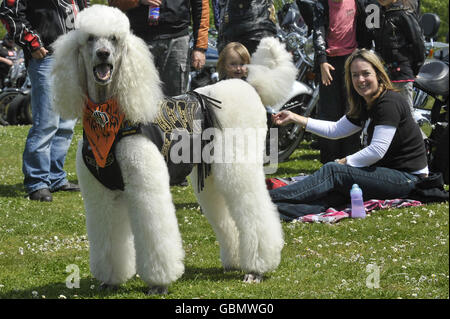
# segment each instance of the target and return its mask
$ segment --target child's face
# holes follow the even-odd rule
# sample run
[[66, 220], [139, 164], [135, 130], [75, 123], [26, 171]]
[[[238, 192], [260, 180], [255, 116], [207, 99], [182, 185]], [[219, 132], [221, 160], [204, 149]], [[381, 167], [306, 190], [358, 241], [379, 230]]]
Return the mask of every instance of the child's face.
[[225, 65], [226, 78], [237, 78], [241, 79], [247, 75], [247, 68], [244, 64], [244, 63], [243, 59], [239, 56], [239, 54], [232, 50], [231, 50], [226, 58]]
[[395, 0], [378, 0], [379, 4], [382, 6], [387, 6], [397, 1]]

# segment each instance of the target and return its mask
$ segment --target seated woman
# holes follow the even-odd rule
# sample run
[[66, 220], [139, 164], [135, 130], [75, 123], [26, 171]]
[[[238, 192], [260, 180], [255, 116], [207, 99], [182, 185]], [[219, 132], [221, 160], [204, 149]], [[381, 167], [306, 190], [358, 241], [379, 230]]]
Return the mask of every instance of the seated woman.
[[408, 104], [401, 94], [395, 91], [378, 56], [367, 50], [356, 50], [347, 60], [345, 66], [345, 80], [350, 106], [349, 112], [336, 122], [323, 121], [304, 117], [288, 111], [283, 111], [272, 116], [273, 122], [279, 126], [294, 122], [298, 123], [308, 131], [323, 137], [331, 139], [343, 138], [361, 130], [363, 149], [346, 157], [327, 163], [312, 175], [296, 183], [269, 191], [272, 198], [282, 217], [295, 218], [308, 214], [321, 213], [331, 206], [336, 208], [350, 202], [350, 190], [353, 184], [358, 184], [362, 190], [365, 199], [405, 198], [414, 188], [419, 179], [428, 175], [427, 157], [424, 142], [419, 128], [412, 118]]
[[247, 49], [243, 44], [236, 42], [229, 42], [224, 48], [221, 52], [218, 59], [217, 66], [217, 70], [219, 74], [219, 80], [235, 78], [246, 80], [248, 70], [246, 65], [250, 63], [250, 55]]

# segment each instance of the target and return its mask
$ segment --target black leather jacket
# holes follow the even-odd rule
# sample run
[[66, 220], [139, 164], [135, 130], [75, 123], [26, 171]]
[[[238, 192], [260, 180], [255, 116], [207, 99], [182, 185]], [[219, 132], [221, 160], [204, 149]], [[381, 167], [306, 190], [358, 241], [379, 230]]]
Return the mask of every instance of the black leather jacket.
[[[328, 0], [317, 0], [314, 10], [313, 23], [314, 28], [313, 33], [313, 38], [315, 53], [315, 59], [316, 69], [322, 63], [327, 62], [327, 56], [326, 52], [327, 46], [327, 42], [326, 42], [329, 23], [329, 11]], [[356, 38], [359, 48], [370, 48], [371, 44], [371, 39], [366, 26], [365, 0], [355, 0], [357, 5], [357, 24], [356, 29], [357, 31]]]
[[0, 18], [15, 41], [19, 45], [24, 49], [24, 53], [27, 58], [31, 57], [31, 52], [36, 50], [43, 46], [48, 50], [51, 51], [50, 45], [55, 41], [58, 36], [68, 32], [74, 28], [74, 15], [73, 4], [76, 4], [79, 10], [86, 8], [89, 4], [89, 0], [49, 0], [24, 0], [6, 1], [1, 2], [0, 13]]
[[[425, 59], [425, 53], [424, 40], [422, 30], [413, 12], [405, 9], [399, 0], [387, 8], [383, 8], [383, 14], [380, 15], [380, 28], [374, 29], [375, 41], [375, 49], [385, 61], [394, 79], [402, 79], [405, 77], [412, 77], [417, 74]], [[396, 70], [400, 66], [402, 69], [403, 77], [398, 77]]]
[[158, 25], [149, 26], [148, 21], [148, 13], [149, 7], [141, 4], [139, 0], [108, 0], [109, 5], [117, 7], [126, 13], [130, 21], [131, 28], [136, 35], [147, 42], [160, 39], [170, 39], [184, 36], [189, 34], [189, 28], [192, 20], [192, 25], [194, 44], [194, 48], [204, 50], [208, 49], [209, 8], [209, 4], [208, 0], [163, 0], [160, 7], [160, 16]]
[[219, 37], [234, 39], [241, 35], [261, 31], [267, 31], [272, 34], [276, 35], [276, 19], [273, 12], [271, 12], [272, 0], [219, 0], [220, 18], [220, 24]]

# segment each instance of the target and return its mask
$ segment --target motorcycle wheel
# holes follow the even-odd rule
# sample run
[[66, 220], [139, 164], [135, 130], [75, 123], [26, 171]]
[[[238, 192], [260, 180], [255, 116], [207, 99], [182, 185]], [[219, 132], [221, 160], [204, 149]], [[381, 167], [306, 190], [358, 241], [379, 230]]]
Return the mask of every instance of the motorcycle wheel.
[[448, 124], [447, 126], [438, 138], [437, 140], [436, 147], [433, 160], [430, 167], [432, 171], [441, 172], [443, 176], [445, 184], [449, 184], [449, 149], [448, 145], [449, 141], [449, 129]]
[[33, 122], [32, 116], [31, 101], [31, 96], [32, 95], [29, 94], [25, 95], [23, 100], [21, 104], [20, 111], [21, 124], [27, 125], [28, 124], [32, 124]]
[[23, 103], [25, 99], [25, 95], [19, 94], [14, 98], [7, 104], [5, 108], [6, 116], [6, 120], [12, 125], [14, 125], [23, 124], [20, 115], [20, 111]]
[[[7, 119], [6, 106], [17, 96], [18, 92], [18, 90], [13, 90], [7, 89], [1, 93], [0, 96], [0, 118], [2, 119], [2, 123], [8, 122]], [[7, 123], [10, 124], [12, 123]]]
[[[295, 150], [303, 139], [304, 138], [305, 130], [296, 124], [291, 124], [284, 126], [276, 126], [272, 125], [269, 127], [276, 127], [278, 130], [278, 161], [283, 162], [287, 160]], [[311, 98], [311, 96], [306, 94], [302, 94], [294, 97], [285, 104], [284, 104], [280, 110], [288, 110], [301, 115], [305, 116], [309, 116], [311, 114], [305, 114], [312, 112], [306, 110], [307, 105]]]

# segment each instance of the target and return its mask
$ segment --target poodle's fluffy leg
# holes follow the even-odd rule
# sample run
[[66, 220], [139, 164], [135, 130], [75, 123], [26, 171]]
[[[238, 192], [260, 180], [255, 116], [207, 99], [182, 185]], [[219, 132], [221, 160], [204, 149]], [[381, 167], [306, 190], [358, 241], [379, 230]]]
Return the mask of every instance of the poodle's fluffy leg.
[[267, 127], [265, 110], [257, 93], [249, 84], [241, 80], [231, 79], [198, 89], [198, 92], [222, 101], [222, 109], [213, 111], [224, 130], [216, 130], [213, 141], [214, 149], [214, 162], [211, 169], [214, 178], [217, 191], [224, 197], [226, 205], [239, 233], [239, 265], [244, 271], [256, 274], [262, 274], [275, 268], [279, 265], [283, 243], [283, 234], [278, 212], [271, 200], [266, 187], [263, 165], [263, 154]]
[[132, 235], [126, 206], [117, 191], [112, 191], [106, 188], [96, 180], [88, 170], [83, 161], [81, 153], [81, 141], [77, 153], [76, 165], [77, 167], [77, 173], [86, 211], [87, 232], [90, 245], [90, 268], [93, 276], [107, 285], [117, 285], [124, 282], [135, 274], [135, 255]]
[[[234, 221], [239, 234], [239, 247], [240, 265], [243, 270], [255, 274], [262, 274], [275, 268], [279, 265], [283, 243], [283, 235], [278, 213], [275, 206], [271, 200], [265, 184], [265, 177], [262, 162], [262, 146], [265, 140], [265, 135], [261, 134], [252, 135], [251, 132], [241, 131], [243, 135], [241, 141], [246, 140], [256, 139], [253, 147], [249, 144], [239, 143], [235, 145], [224, 143], [223, 154], [231, 160], [219, 162], [212, 164], [212, 172], [215, 181], [220, 181], [215, 184], [218, 192], [223, 195], [225, 202]], [[224, 132], [220, 131], [215, 135], [215, 141], [223, 141], [228, 137], [224, 137]], [[237, 152], [244, 151], [244, 155], [249, 157], [239, 159]], [[257, 145], [261, 146], [258, 151]]]
[[231, 215], [234, 220], [239, 233], [239, 246], [240, 266], [244, 271], [256, 274], [262, 274], [276, 268], [280, 262], [281, 252], [283, 245], [283, 236], [279, 217], [276, 209], [271, 201], [265, 185], [263, 168], [250, 164], [238, 163], [224, 164], [214, 164], [212, 168], [215, 178], [222, 182], [217, 184], [218, 191], [223, 194]]
[[242, 269], [247, 272], [258, 274], [262, 274], [276, 268], [280, 262], [281, 250], [283, 247], [283, 236], [279, 217], [276, 209], [271, 201], [264, 182], [264, 173], [262, 167], [257, 167], [240, 163], [225, 164], [214, 164], [212, 169], [214, 173], [214, 177], [222, 182], [217, 184], [217, 188], [223, 195], [239, 233], [239, 245], [240, 264]]
[[184, 271], [182, 242], [180, 234], [170, 191], [168, 170], [165, 162], [157, 147], [142, 135], [135, 135], [121, 139], [116, 148], [116, 156], [121, 168], [125, 186], [124, 193], [128, 207], [131, 226], [135, 241], [136, 257], [136, 271], [144, 281], [148, 283], [150, 287], [166, 287], [181, 276]]
[[215, 233], [220, 246], [220, 255], [223, 267], [227, 270], [240, 269], [239, 260], [239, 235], [233, 219], [232, 219], [222, 194], [217, 190], [216, 183], [214, 176], [209, 176], [205, 181], [205, 185], [202, 191], [200, 193], [196, 187], [197, 183], [197, 168], [196, 166], [190, 176], [194, 191], [205, 216], [211, 225]]

